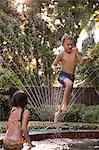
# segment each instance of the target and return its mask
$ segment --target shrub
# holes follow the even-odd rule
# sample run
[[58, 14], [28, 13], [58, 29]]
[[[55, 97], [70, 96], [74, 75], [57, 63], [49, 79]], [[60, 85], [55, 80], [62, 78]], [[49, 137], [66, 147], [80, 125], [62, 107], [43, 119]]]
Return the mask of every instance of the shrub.
[[99, 123], [99, 105], [95, 105], [97, 106], [89, 106], [85, 111], [85, 112], [82, 117], [82, 122], [86, 122], [93, 123], [94, 122], [95, 123]]
[[75, 104], [65, 115], [63, 121], [72, 122], [78, 122], [93, 123], [99, 123], [99, 105], [86, 106], [81, 104]]
[[30, 114], [30, 120], [35, 120], [33, 121], [39, 120], [39, 116], [37, 115], [37, 111], [36, 113], [35, 107], [31, 107], [29, 108]]

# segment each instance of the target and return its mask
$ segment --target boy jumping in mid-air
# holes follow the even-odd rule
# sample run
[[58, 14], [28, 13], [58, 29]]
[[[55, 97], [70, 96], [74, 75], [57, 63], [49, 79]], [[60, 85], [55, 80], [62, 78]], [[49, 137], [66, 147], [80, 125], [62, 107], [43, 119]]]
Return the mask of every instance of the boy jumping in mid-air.
[[80, 64], [84, 64], [86, 58], [81, 58], [77, 48], [75, 47], [74, 46], [74, 42], [73, 38], [66, 34], [62, 37], [61, 43], [62, 41], [62, 45], [64, 49], [64, 50], [59, 53], [56, 57], [51, 67], [52, 67], [53, 71], [56, 72], [57, 72], [57, 66], [60, 62], [61, 66], [61, 70], [58, 77], [58, 81], [63, 85], [65, 86], [63, 98], [63, 100], [58, 110], [55, 114], [54, 122], [57, 123], [61, 114], [67, 111], [67, 107], [68, 101], [72, 91], [74, 79], [75, 79], [74, 73], [75, 75], [75, 69], [78, 61]]

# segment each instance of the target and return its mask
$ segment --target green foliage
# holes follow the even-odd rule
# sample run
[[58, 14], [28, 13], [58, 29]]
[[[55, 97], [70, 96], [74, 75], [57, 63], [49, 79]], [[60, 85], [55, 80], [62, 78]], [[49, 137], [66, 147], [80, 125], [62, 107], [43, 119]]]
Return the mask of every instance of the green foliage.
[[9, 96], [6, 96], [0, 95], [0, 113], [1, 111], [0, 116], [0, 120], [2, 120], [3, 121], [8, 119], [8, 117], [10, 106], [10, 100]]
[[[77, 38], [84, 27], [86, 27], [89, 20], [93, 13], [97, 10], [96, 3], [94, 3], [94, 10], [92, 1], [86, 0], [79, 1], [67, 0], [52, 1], [48, 0], [43, 0], [33, 1], [33, 3], [27, 7], [27, 11], [23, 9], [22, 13], [20, 14], [17, 12], [12, 0], [6, 1], [1, 0], [0, 3], [0, 54], [3, 57], [4, 61], [2, 66], [2, 70], [0, 70], [0, 88], [7, 88], [13, 85], [17, 87], [22, 90], [26, 90], [25, 87], [29, 87], [37, 85], [43, 86], [47, 85], [48, 86], [52, 86], [55, 76], [51, 68], [51, 65], [55, 56], [53, 54], [53, 48], [59, 47], [60, 43], [59, 43], [61, 38], [64, 33], [68, 33], [75, 37], [75, 44], [77, 39]], [[88, 65], [82, 70], [84, 73], [84, 78], [90, 80], [96, 77], [93, 83], [95, 85], [97, 85], [98, 61], [97, 60], [98, 52], [95, 56], [94, 51], [90, 53], [93, 53]], [[40, 112], [45, 120], [49, 119], [50, 120], [53, 116], [48, 112], [50, 105], [46, 109], [45, 106], [43, 112]], [[77, 112], [71, 111], [71, 117], [67, 117], [70, 118], [74, 115], [74, 121], [81, 120], [81, 113], [79, 118], [78, 116], [80, 109], [75, 111]], [[31, 110], [34, 116], [31, 116], [31, 119], [36, 119], [36, 114], [35, 110]], [[91, 67], [90, 72], [86, 70], [90, 65]], [[35, 2], [35, 7], [33, 7]], [[30, 95], [29, 99], [32, 96]], [[91, 74], [92, 70], [93, 74]], [[90, 78], [89, 72], [91, 76]]]
[[83, 105], [79, 104], [74, 104], [72, 108], [66, 113], [64, 118], [62, 119], [68, 122], [82, 122], [82, 118], [85, 107], [86, 109], [85, 105], [81, 104]]
[[[81, 70], [80, 73], [81, 71], [81, 76], [82, 80], [86, 80], [85, 81], [84, 85], [94, 86], [95, 87], [99, 87], [99, 43], [92, 48], [87, 51], [88, 61], [85, 65], [84, 64], [82, 68], [81, 66]], [[87, 84], [91, 82], [91, 85]]]
[[[41, 85], [52, 85], [55, 76], [52, 71], [51, 66], [52, 63], [54, 58], [53, 52], [53, 48], [59, 46], [59, 41], [62, 35], [66, 32], [74, 36], [78, 36], [82, 29], [87, 24], [90, 17], [94, 12], [95, 11], [93, 8], [93, 3], [91, 3], [88, 0], [80, 2], [76, 1], [74, 2], [70, 0], [65, 0], [55, 1], [51, 2], [50, 0], [45, 1], [45, 0], [36, 1], [34, 0], [33, 3], [29, 4], [29, 2], [26, 2], [26, 6], [28, 6], [28, 7], [27, 11], [23, 10], [23, 13], [19, 14], [18, 14], [16, 9], [14, 5], [13, 4], [13, 0], [8, 2], [5, 0], [5, 2], [1, 0], [0, 3], [0, 38], [1, 44], [0, 46], [4, 60], [9, 67], [19, 79], [24, 85], [25, 87], [28, 83], [30, 85], [32, 84], [29, 78], [33, 81], [33, 85], [36, 81], [36, 84]], [[44, 20], [40, 14], [44, 13], [45, 8], [47, 13], [46, 17], [50, 19], [48, 22], [48, 20]], [[32, 61], [34, 59], [36, 59], [36, 65], [35, 67], [31, 67]], [[8, 73], [10, 78], [11, 77], [15, 80], [13, 76]], [[58, 24], [56, 23], [58, 18], [59, 21], [61, 22]], [[41, 70], [42, 74], [40, 76], [39, 73]], [[94, 9], [96, 5], [94, 2]], [[16, 84], [19, 86], [19, 83]], [[79, 24], [81, 21], [81, 25]], [[22, 85], [21, 88], [23, 89]]]
[[6, 133], [6, 128], [2, 126], [0, 129], [1, 134], [2, 133]]
[[46, 106], [42, 105], [40, 108], [30, 107], [30, 120], [40, 120], [47, 121], [45, 120], [52, 121], [53, 119], [55, 110], [55, 106], [45, 105]]
[[18, 78], [15, 73], [12, 72], [12, 70], [7, 70], [9, 69], [5, 68], [5, 71], [10, 79], [12, 83], [14, 83], [19, 89], [24, 91], [25, 89], [24, 85], [22, 83]]
[[94, 123], [92, 122], [96, 123], [99, 123], [99, 114], [98, 116], [99, 112], [99, 106], [89, 106], [88, 109], [86, 109], [82, 117], [82, 121], [85, 122]]
[[0, 39], [2, 51], [5, 49], [3, 48], [7, 48], [7, 49], [9, 48], [13, 50], [15, 50], [17, 46], [18, 43], [19, 45], [18, 38], [20, 38], [19, 34], [21, 30], [20, 30], [18, 21], [17, 19], [12, 17], [12, 16], [7, 15], [6, 13], [1, 10], [0, 13]]
[[1, 80], [0, 81], [0, 88], [7, 88], [13, 86], [11, 85], [16, 85], [16, 87], [17, 87], [21, 90], [25, 90], [24, 86], [21, 81], [20, 81], [16, 75], [13, 71], [13, 70], [6, 68], [1, 67], [0, 76]]
[[[64, 119], [63, 117], [62, 121], [69, 122], [80, 122], [85, 123], [83, 122], [88, 123], [99, 123], [99, 105], [93, 106], [95, 105], [90, 106], [86, 106], [83, 104], [75, 104], [66, 114], [65, 112]], [[45, 121], [53, 121], [55, 109], [54, 107], [46, 106], [48, 107], [43, 107], [43, 111], [39, 113], [42, 114], [40, 115], [43, 119]], [[40, 120], [42, 119], [38, 118], [38, 116], [34, 108], [32, 107], [31, 106], [30, 113], [30, 120]]]
[[30, 119], [28, 120], [33, 120], [34, 121], [39, 120], [39, 116], [37, 115], [37, 111], [35, 110], [35, 106], [34, 108], [33, 106], [29, 108], [30, 114]]
[[77, 104], [75, 105], [66, 113], [64, 119], [63, 117], [63, 121], [72, 122], [78, 122], [93, 123], [99, 123], [99, 114], [98, 116], [99, 112], [99, 105], [93, 106], [95, 105], [91, 106], [87, 106], [80, 104], [79, 105]]
[[[64, 114], [64, 118], [61, 120], [68, 123], [68, 122], [83, 123], [99, 123], [99, 105], [93, 106], [95, 105], [90, 106], [86, 106], [81, 104], [75, 104], [68, 112]], [[43, 107], [43, 111], [41, 112], [40, 113], [40, 117], [39, 117], [35, 107], [31, 106], [33, 107], [30, 107], [29, 112], [30, 110], [30, 119], [28, 120], [33, 121], [41, 121], [41, 120], [41, 116], [43, 118], [42, 120], [45, 121], [53, 121], [55, 109], [54, 107], [46, 106], [48, 107]], [[6, 102], [7, 103], [2, 103], [6, 105], [5, 109], [7, 110], [4, 110], [2, 116], [2, 120], [7, 120], [9, 108], [8, 110], [9, 101], [8, 103]], [[88, 127], [86, 126], [86, 128], [90, 128]]]
[[0, 66], [0, 90], [1, 88], [5, 88], [5, 89], [11, 86], [12, 85], [6, 73], [6, 71], [3, 71], [5, 70], [1, 67], [3, 66]]

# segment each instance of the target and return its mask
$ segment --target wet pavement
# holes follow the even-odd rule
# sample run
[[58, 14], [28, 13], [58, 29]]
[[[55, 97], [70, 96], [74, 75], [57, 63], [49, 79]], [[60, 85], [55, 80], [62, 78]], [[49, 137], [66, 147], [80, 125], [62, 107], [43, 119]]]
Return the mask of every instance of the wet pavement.
[[[47, 139], [40, 141], [32, 141], [32, 144], [36, 146], [30, 149], [32, 150], [99, 150], [99, 139], [76, 139], [60, 138], [56, 138], [54, 139]], [[22, 150], [28, 150], [28, 147], [26, 143], [25, 142], [24, 147]]]

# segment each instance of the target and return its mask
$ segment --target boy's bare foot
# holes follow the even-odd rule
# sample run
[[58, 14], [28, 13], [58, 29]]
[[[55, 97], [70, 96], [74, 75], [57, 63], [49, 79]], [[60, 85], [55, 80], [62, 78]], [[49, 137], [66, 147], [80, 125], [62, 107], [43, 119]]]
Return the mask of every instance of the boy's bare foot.
[[61, 113], [57, 112], [55, 112], [54, 123], [58, 123], [61, 115]]

